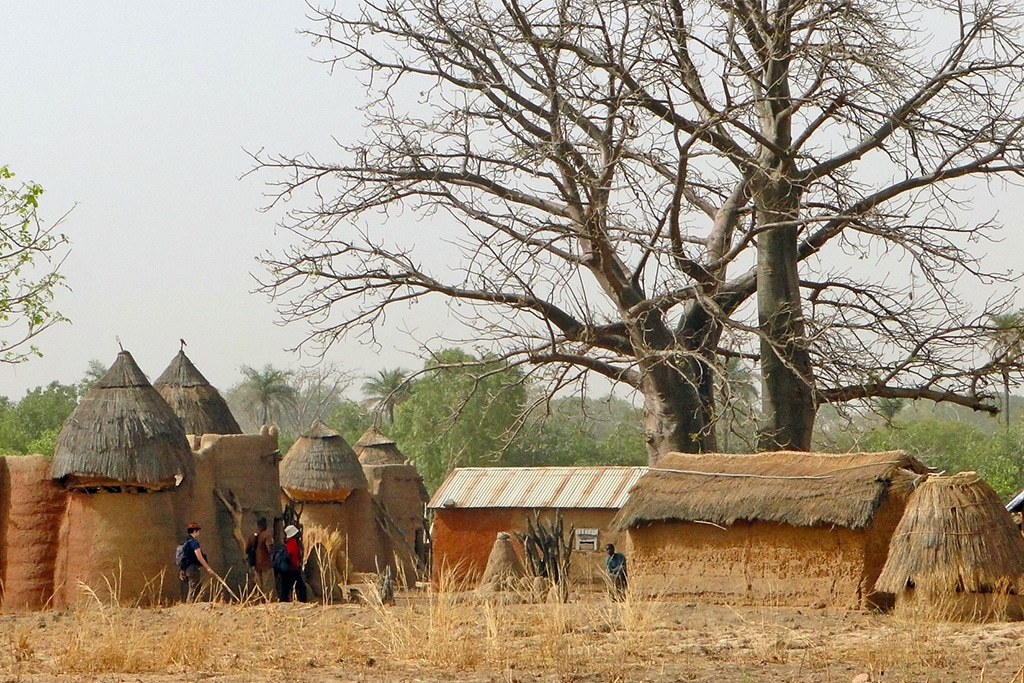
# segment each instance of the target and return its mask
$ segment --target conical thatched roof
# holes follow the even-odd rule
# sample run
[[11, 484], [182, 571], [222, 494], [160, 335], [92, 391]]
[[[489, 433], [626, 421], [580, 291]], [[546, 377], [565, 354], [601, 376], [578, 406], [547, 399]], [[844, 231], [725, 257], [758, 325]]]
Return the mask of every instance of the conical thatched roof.
[[242, 430], [233, 416], [227, 404], [218, 392], [199, 371], [181, 349], [153, 385], [180, 419], [187, 434], [240, 434]]
[[57, 439], [51, 467], [51, 478], [63, 480], [69, 488], [90, 488], [102, 486], [129, 486], [155, 490], [172, 487], [194, 471], [191, 451], [181, 423], [161, 396], [150, 384], [129, 353], [123, 350], [106, 374], [94, 385], [63, 424]]
[[922, 482], [910, 497], [904, 514], [892, 537], [887, 561], [875, 586], [876, 590], [893, 593], [912, 587], [929, 594], [980, 593], [1006, 593], [1018, 591], [1024, 570], [1024, 539], [993, 489], [972, 471], [951, 476], [933, 476]]
[[709, 522], [725, 526], [740, 520], [777, 522], [798, 526], [834, 525], [854, 529], [867, 527], [894, 483], [905, 481], [928, 471], [925, 466], [900, 451], [835, 455], [800, 452], [775, 452], [752, 454], [668, 454], [636, 483], [612, 524], [620, 530], [642, 522], [669, 520]]
[[383, 434], [375, 427], [371, 426], [363, 434], [354, 446], [360, 462], [365, 465], [382, 465], [405, 464], [406, 458], [397, 447], [394, 441]]
[[354, 488], [366, 489], [368, 484], [357, 457], [352, 449], [342, 436], [317, 419], [308, 432], [297, 440], [285, 456], [280, 465], [280, 485], [292, 499], [300, 501], [343, 501]]

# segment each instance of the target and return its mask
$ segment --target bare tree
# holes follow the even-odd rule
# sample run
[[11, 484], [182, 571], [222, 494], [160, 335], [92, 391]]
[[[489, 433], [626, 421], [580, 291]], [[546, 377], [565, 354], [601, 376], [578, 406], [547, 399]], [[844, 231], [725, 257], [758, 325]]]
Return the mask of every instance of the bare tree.
[[[560, 386], [595, 372], [641, 391], [650, 462], [669, 450], [713, 450], [716, 378], [732, 356], [759, 362], [762, 382], [759, 448], [808, 449], [818, 405], [874, 398], [939, 399], [994, 412], [990, 388], [1002, 369], [983, 361], [987, 316], [964, 301], [965, 282], [1006, 283], [1008, 275], [984, 272], [977, 247], [998, 226], [986, 219], [968, 222], [970, 188], [988, 178], [1014, 182], [1021, 171], [1023, 65], [1018, 12], [1009, 0], [884, 2], [869, 0], [553, 0], [540, 4], [515, 0], [387, 0], [363, 3], [357, 16], [315, 8], [312, 35], [332, 49], [331, 65], [364, 73], [369, 93], [365, 142], [342, 149], [343, 161], [333, 163], [309, 156], [257, 156], [258, 167], [275, 174], [275, 193], [307, 197], [284, 222], [299, 238], [292, 250], [268, 258], [264, 290], [278, 300], [284, 320], [311, 322], [309, 341], [327, 346], [344, 334], [369, 335], [392, 307], [437, 295], [467, 322], [468, 336]], [[450, 239], [461, 251], [460, 263], [428, 265], [421, 235]], [[418, 233], [389, 229], [388, 216], [410, 210], [426, 217]], [[989, 310], [1005, 310], [1006, 301], [992, 301]]]
[[321, 363], [316, 366], [295, 371], [290, 376], [288, 382], [294, 391], [294, 399], [285, 409], [283, 417], [285, 424], [281, 425], [291, 434], [300, 435], [306, 432], [316, 419], [327, 420], [334, 414], [345, 399], [344, 392], [351, 387], [354, 380], [354, 374], [330, 363]]

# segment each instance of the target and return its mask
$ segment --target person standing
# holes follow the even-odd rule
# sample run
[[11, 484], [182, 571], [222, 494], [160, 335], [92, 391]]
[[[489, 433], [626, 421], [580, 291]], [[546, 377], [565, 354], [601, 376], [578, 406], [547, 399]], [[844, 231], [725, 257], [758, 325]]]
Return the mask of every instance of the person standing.
[[198, 538], [201, 528], [195, 521], [188, 525], [187, 530], [188, 537], [183, 546], [183, 560], [179, 572], [179, 577], [181, 589], [181, 600], [191, 602], [196, 600], [200, 594], [202, 586], [202, 576], [201, 569], [205, 569], [208, 574], [213, 575], [214, 573], [203, 553]]
[[294, 586], [297, 601], [306, 602], [307, 598], [306, 586], [302, 574], [302, 552], [298, 537], [299, 529], [294, 525], [289, 524], [285, 529], [285, 547], [288, 557], [288, 568], [282, 572], [282, 587], [280, 598], [281, 602], [290, 602], [292, 598], [292, 590]]
[[611, 583], [613, 600], [620, 601], [625, 598], [627, 587], [627, 566], [626, 559], [623, 553], [616, 551], [614, 545], [610, 543], [606, 545], [607, 556], [605, 561], [608, 575]]
[[256, 587], [268, 603], [275, 592], [275, 580], [272, 563], [273, 541], [266, 517], [260, 517], [257, 521], [257, 530], [247, 539], [246, 550], [247, 557], [253, 557], [252, 566], [256, 581]]

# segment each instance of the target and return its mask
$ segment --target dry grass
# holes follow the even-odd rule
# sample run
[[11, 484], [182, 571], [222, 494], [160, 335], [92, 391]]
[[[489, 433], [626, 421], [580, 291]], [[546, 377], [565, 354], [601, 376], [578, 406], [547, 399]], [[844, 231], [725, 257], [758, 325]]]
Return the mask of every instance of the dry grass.
[[347, 680], [564, 681], [744, 681], [751, 683], [850, 681], [857, 673], [870, 672], [874, 681], [898, 682], [1024, 683], [1018, 671], [1024, 663], [1024, 625], [1015, 622], [981, 625], [938, 623], [913, 616], [772, 607], [701, 606], [667, 598], [610, 601], [604, 592], [584, 592], [568, 603], [538, 601], [532, 593], [480, 595], [448, 582], [440, 590], [399, 593], [396, 606], [384, 605], [368, 586], [366, 603], [333, 605], [204, 603], [147, 609], [105, 604], [93, 598], [71, 611], [0, 615], [0, 672], [16, 674], [14, 680], [34, 682], [114, 676], [155, 683], [203, 679], [231, 681], [278, 678]]

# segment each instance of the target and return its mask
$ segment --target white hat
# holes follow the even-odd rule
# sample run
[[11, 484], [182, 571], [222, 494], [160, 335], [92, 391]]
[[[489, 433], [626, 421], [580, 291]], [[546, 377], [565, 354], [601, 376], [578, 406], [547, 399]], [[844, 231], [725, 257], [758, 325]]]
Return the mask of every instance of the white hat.
[[299, 533], [299, 529], [294, 525], [289, 525], [285, 527], [284, 532], [286, 538], [291, 538], [295, 536]]

